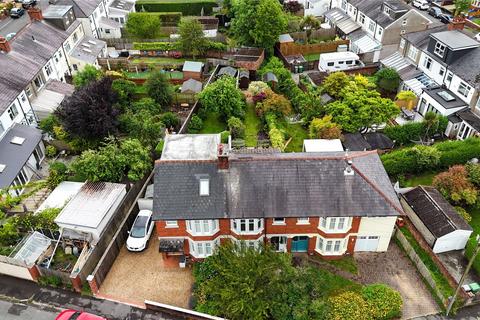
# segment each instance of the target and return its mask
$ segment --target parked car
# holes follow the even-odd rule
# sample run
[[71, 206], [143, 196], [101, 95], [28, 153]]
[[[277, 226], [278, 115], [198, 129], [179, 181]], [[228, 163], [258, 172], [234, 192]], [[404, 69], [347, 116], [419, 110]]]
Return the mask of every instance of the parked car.
[[152, 211], [148, 210], [140, 210], [136, 218], [130, 231], [127, 239], [126, 244], [128, 250], [136, 252], [143, 251], [147, 246], [148, 241], [151, 235], [153, 230], [154, 224], [152, 220]]
[[25, 11], [23, 8], [12, 8], [10, 11], [10, 17], [13, 18], [19, 18], [24, 15]]
[[421, 10], [427, 10], [430, 6], [428, 1], [426, 0], [414, 0], [412, 4], [415, 7]]
[[440, 8], [434, 7], [430, 7], [427, 12], [428, 12], [428, 14], [436, 18], [438, 18], [441, 14], [442, 16], [442, 12]]
[[106, 318], [88, 313], [72, 310], [64, 310], [54, 319], [57, 320], [107, 320]]
[[37, 1], [35, 0], [23, 0], [22, 3], [23, 8], [25, 8], [26, 9], [36, 5], [37, 3]]
[[440, 20], [442, 22], [446, 24], [451, 23], [453, 20], [453, 16], [449, 14], [443, 14], [438, 17]]
[[480, 33], [478, 33], [475, 35], [475, 39], [478, 41], [480, 41]]

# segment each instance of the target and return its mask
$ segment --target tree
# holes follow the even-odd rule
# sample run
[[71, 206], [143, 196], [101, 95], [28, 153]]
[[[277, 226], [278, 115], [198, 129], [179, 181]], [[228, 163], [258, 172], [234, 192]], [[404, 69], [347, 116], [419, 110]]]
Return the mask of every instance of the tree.
[[141, 39], [155, 39], [160, 32], [161, 22], [158, 16], [153, 14], [146, 13], [140, 12], [134, 12], [128, 14], [127, 20], [125, 26], [126, 31], [128, 35], [134, 38]]
[[307, 40], [310, 41], [311, 33], [313, 29], [318, 29], [320, 26], [320, 21], [317, 19], [312, 15], [308, 15], [304, 17], [301, 22], [300, 25], [301, 28], [306, 31], [307, 35]]
[[195, 57], [204, 53], [207, 45], [207, 40], [205, 37], [201, 23], [195, 18], [182, 18], [179, 24], [179, 36], [180, 34], [179, 42], [182, 52], [186, 55], [192, 55], [195, 60]]
[[468, 178], [468, 173], [466, 167], [458, 164], [449, 168], [449, 170], [441, 173], [434, 177], [433, 184], [442, 194], [445, 198], [456, 204], [464, 203], [468, 205], [472, 205], [476, 203], [477, 199], [477, 191], [475, 187]]
[[377, 82], [378, 87], [385, 90], [389, 92], [396, 92], [400, 83], [400, 77], [397, 71], [393, 68], [383, 68], [376, 72]]
[[322, 118], [314, 118], [311, 122], [309, 128], [310, 138], [315, 139], [339, 139], [341, 136], [341, 127], [335, 123], [331, 121], [333, 116], [328, 115]]
[[162, 121], [166, 128], [180, 129], [179, 128], [181, 121], [177, 114], [176, 114], [172, 112], [166, 112], [160, 116], [160, 121]]
[[430, 133], [433, 128], [434, 131], [435, 132], [439, 125], [440, 121], [440, 116], [439, 116], [435, 113], [431, 111], [427, 112], [424, 116], [423, 122], [425, 129], [425, 135], [424, 140], [430, 138]]
[[303, 5], [297, 1], [289, 1], [283, 3], [283, 7], [286, 12], [289, 12], [294, 14], [298, 12], [303, 9]]
[[322, 84], [323, 89], [331, 96], [335, 98], [341, 97], [340, 96], [340, 94], [343, 88], [347, 85], [350, 80], [348, 76], [343, 72], [334, 72], [325, 78]]
[[146, 110], [142, 110], [136, 113], [128, 111], [119, 117], [120, 122], [120, 126], [124, 132], [126, 132], [130, 138], [134, 138], [139, 140], [143, 144], [152, 147], [156, 145], [163, 135], [165, 125], [161, 121], [159, 115], [153, 115]]
[[118, 97], [118, 102], [120, 106], [124, 109], [126, 108], [132, 103], [135, 92], [136, 86], [137, 85], [133, 82], [128, 80], [122, 79], [117, 79], [112, 81], [112, 89], [117, 93]]
[[285, 97], [272, 91], [270, 88], [265, 90], [266, 98], [261, 102], [257, 103], [256, 110], [259, 115], [263, 115], [267, 113], [273, 112], [278, 116], [284, 116], [288, 115], [292, 113], [292, 109], [290, 101]]
[[102, 71], [97, 69], [92, 65], [86, 65], [84, 69], [83, 70], [76, 73], [73, 78], [73, 83], [76, 88], [79, 88], [84, 86], [92, 82], [99, 80], [102, 76]]
[[409, 110], [411, 110], [415, 107], [414, 103], [417, 98], [417, 97], [413, 91], [407, 90], [405, 91], [400, 91], [397, 95], [396, 97], [397, 101], [401, 101], [401, 103], [405, 104], [404, 107]]
[[470, 7], [472, 3], [472, 0], [455, 0], [454, 2], [455, 8], [454, 13], [454, 17], [457, 17], [463, 14], [465, 14], [465, 12], [467, 12]]
[[143, 98], [130, 104], [129, 109], [133, 112], [137, 112], [145, 110], [149, 112], [150, 114], [155, 115], [159, 114], [163, 111], [162, 110], [161, 106], [152, 99], [147, 97], [148, 98]]
[[242, 119], [240, 119], [236, 117], [232, 117], [228, 119], [227, 123], [228, 127], [233, 139], [240, 139], [244, 138], [245, 134], [245, 126], [241, 120]]
[[105, 77], [77, 89], [76, 89], [73, 95], [63, 101], [55, 112], [55, 116], [57, 116], [64, 129], [70, 136], [96, 140], [107, 136], [107, 135], [116, 133], [118, 124], [117, 118], [119, 111], [114, 106], [118, 99], [118, 95], [112, 88], [112, 79]]
[[243, 119], [244, 115], [245, 102], [243, 94], [236, 86], [236, 81], [233, 77], [227, 76], [222, 76], [222, 77], [206, 87], [199, 95], [199, 99], [203, 108], [209, 112], [218, 112], [224, 120], [227, 120], [233, 116]]
[[287, 27], [287, 19], [278, 0], [240, 0], [234, 2], [234, 21], [233, 19], [231, 30], [235, 38], [240, 45], [252, 46], [264, 48], [270, 56], [273, 52], [273, 46], [278, 40], [278, 36], [286, 31]]
[[155, 100], [155, 102], [159, 104], [163, 108], [167, 107], [171, 104], [172, 100], [173, 93], [173, 89], [171, 85], [165, 75], [165, 74], [160, 71], [157, 71], [152, 73], [145, 83], [147, 90], [148, 95]]

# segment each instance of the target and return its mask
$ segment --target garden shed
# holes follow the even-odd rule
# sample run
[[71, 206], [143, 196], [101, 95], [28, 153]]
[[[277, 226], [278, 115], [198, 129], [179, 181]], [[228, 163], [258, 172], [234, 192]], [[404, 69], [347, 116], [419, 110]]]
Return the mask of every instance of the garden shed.
[[112, 217], [126, 195], [126, 189], [124, 184], [101, 182], [86, 182], [79, 191], [68, 203], [62, 210], [55, 220], [55, 223], [59, 226], [64, 238], [86, 240], [95, 243], [99, 240], [110, 221]]
[[217, 77], [222, 77], [220, 76], [227, 75], [233, 77], [235, 77], [237, 73], [237, 70], [234, 68], [229, 66], [225, 66], [225, 67], [220, 68], [219, 73], [218, 71]]
[[204, 64], [201, 62], [189, 61], [185, 61], [182, 70], [184, 78], [184, 80], [187, 80], [191, 78], [200, 81], [202, 78], [202, 72]]
[[71, 199], [77, 194], [84, 184], [85, 183], [79, 182], [63, 181], [58, 185], [42, 203], [37, 209], [34, 213], [37, 213], [49, 208], [61, 208], [65, 206], [68, 202]]
[[247, 89], [250, 83], [249, 71], [245, 70], [240, 70], [239, 73], [239, 85], [240, 89], [245, 90]]
[[433, 187], [425, 186], [418, 186], [402, 195], [401, 202], [404, 209], [410, 219], [416, 228], [422, 235], [432, 249], [434, 253], [439, 253], [464, 249], [472, 232], [472, 229], [453, 207], [448, 203], [438, 190]]
[[340, 152], [344, 151], [342, 144], [340, 139], [305, 139], [303, 143], [303, 151], [306, 152]]
[[181, 87], [181, 93], [187, 93], [194, 94], [198, 93], [202, 91], [202, 82], [198, 81], [194, 79], [187, 79], [189, 80], [184, 81]]

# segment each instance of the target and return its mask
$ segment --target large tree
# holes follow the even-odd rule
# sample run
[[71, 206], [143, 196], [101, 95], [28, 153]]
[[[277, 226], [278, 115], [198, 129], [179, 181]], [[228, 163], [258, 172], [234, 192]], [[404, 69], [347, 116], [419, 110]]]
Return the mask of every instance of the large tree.
[[199, 97], [202, 107], [210, 112], [219, 113], [226, 122], [232, 116], [240, 118], [244, 117], [245, 100], [243, 94], [237, 87], [235, 78], [226, 75], [209, 85], [200, 93]]
[[105, 77], [97, 81], [92, 82], [80, 88], [76, 89], [73, 95], [63, 101], [55, 113], [65, 131], [73, 138], [77, 137], [88, 139], [95, 139], [102, 138], [110, 134], [116, 133], [118, 124], [117, 117], [119, 113], [115, 106], [118, 99], [116, 91], [112, 89], [112, 81], [109, 77]]
[[169, 106], [172, 101], [173, 90], [172, 86], [169, 82], [164, 73], [157, 71], [152, 73], [145, 83], [147, 89], [148, 95], [158, 103], [161, 107], [165, 108]]
[[125, 26], [127, 33], [130, 37], [141, 39], [155, 39], [160, 32], [161, 22], [158, 16], [154, 14], [140, 12], [129, 13]]
[[83, 70], [78, 72], [74, 75], [73, 79], [73, 83], [76, 88], [79, 88], [84, 86], [94, 81], [99, 80], [102, 76], [102, 71], [97, 69], [92, 65], [86, 65], [84, 69]]
[[232, 31], [237, 42], [242, 45], [246, 45], [264, 48], [268, 54], [272, 54], [274, 45], [278, 40], [278, 36], [287, 30], [288, 21], [280, 3], [276, 0], [239, 0], [234, 3], [234, 12], [235, 17], [232, 23]]
[[201, 23], [197, 19], [189, 17], [191, 18], [182, 18], [179, 24], [179, 34], [180, 36], [179, 41], [182, 52], [187, 55], [192, 55], [195, 60], [196, 56], [203, 54], [206, 48], [207, 44], [207, 40], [205, 37]]

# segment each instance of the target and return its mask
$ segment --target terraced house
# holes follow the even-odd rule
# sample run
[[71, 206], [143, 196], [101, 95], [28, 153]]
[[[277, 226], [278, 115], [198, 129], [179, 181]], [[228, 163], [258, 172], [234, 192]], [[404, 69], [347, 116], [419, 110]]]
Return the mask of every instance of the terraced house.
[[184, 254], [197, 260], [210, 255], [216, 246], [228, 239], [235, 241], [243, 240], [249, 246], [255, 247], [264, 242], [270, 242], [278, 252], [305, 252], [333, 258], [359, 251], [387, 251], [397, 217], [402, 214], [401, 206], [376, 151], [366, 152], [283, 153], [272, 151], [265, 152], [232, 151], [227, 144], [220, 144], [220, 135], [171, 135], [166, 138], [161, 159], [156, 161], [153, 209], [160, 249], [165, 255]]

